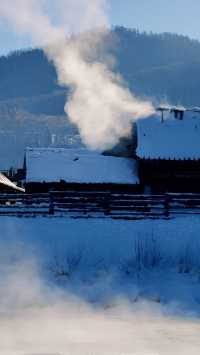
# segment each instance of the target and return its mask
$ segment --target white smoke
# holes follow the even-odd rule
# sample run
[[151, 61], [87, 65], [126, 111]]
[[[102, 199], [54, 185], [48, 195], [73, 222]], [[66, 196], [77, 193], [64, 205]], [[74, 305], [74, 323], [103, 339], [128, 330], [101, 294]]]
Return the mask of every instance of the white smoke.
[[6, 1], [0, 1], [0, 19], [7, 21], [10, 26], [20, 35], [29, 35], [33, 45], [44, 45], [49, 42], [53, 42], [53, 43], [65, 38], [65, 34], [64, 30], [60, 26], [56, 27], [51, 25], [51, 20], [43, 11], [42, 3], [43, 5], [45, 1], [35, 0], [10, 0]]
[[6, 20], [14, 29], [17, 33], [29, 35], [33, 44], [42, 46], [48, 56], [54, 63], [56, 67], [60, 84], [71, 88], [70, 100], [65, 104], [65, 110], [71, 121], [77, 125], [84, 143], [91, 148], [100, 150], [111, 147], [117, 143], [121, 137], [130, 135], [134, 120], [151, 115], [154, 111], [151, 103], [140, 100], [133, 96], [128, 89], [124, 88], [122, 81], [117, 75], [113, 74], [106, 63], [101, 61], [97, 51], [103, 46], [106, 36], [109, 23], [107, 13], [108, 3], [104, 0], [61, 0], [57, 1], [47, 0], [8, 0], [0, 3], [0, 18]]

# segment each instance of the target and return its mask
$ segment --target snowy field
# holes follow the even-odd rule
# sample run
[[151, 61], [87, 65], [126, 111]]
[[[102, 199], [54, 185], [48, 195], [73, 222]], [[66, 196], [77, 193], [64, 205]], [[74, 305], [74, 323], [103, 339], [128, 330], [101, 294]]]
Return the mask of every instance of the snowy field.
[[66, 218], [28, 218], [0, 217], [1, 248], [0, 253], [0, 313], [0, 354], [5, 355], [150, 355], [200, 354], [200, 343], [199, 335], [200, 329], [200, 223], [199, 218], [190, 216], [171, 220], [115, 221], [107, 219], [77, 220]]

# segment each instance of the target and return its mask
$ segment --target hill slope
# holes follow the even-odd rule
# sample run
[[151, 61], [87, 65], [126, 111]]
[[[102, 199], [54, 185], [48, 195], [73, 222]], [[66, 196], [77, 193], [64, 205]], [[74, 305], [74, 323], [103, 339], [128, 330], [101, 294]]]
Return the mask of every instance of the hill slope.
[[[0, 57], [0, 148], [7, 153], [0, 160], [0, 168], [8, 168], [12, 165], [20, 165], [23, 158], [23, 150], [25, 146], [44, 146], [52, 144], [59, 146], [65, 146], [71, 144], [80, 144], [76, 129], [70, 125], [65, 117], [63, 108], [67, 93], [67, 88], [58, 87], [55, 69], [40, 49], [36, 49], [11, 54], [7, 57]], [[168, 101], [173, 104], [200, 105], [199, 93], [200, 85], [198, 79], [200, 72], [200, 43], [186, 37], [170, 34], [161, 34], [161, 35], [141, 33], [137, 31], [119, 27], [112, 30], [113, 45], [109, 49], [116, 59], [116, 71], [121, 73], [130, 89], [140, 96], [148, 96], [155, 101]]]

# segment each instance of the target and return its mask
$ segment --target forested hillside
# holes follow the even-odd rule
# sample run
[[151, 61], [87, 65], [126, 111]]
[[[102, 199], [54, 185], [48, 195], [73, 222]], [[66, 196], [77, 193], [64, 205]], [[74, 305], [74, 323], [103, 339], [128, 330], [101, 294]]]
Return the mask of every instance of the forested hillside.
[[[67, 146], [71, 144], [80, 144], [75, 128], [71, 126], [64, 116], [64, 103], [67, 96], [67, 88], [58, 87], [55, 69], [40, 49], [36, 49], [13, 53], [6, 57], [0, 57], [0, 148], [7, 152], [0, 159], [0, 168], [8, 168], [12, 165], [19, 166], [23, 159], [23, 148], [28, 145], [45, 146], [53, 144], [57, 146]], [[115, 58], [116, 64], [114, 69], [122, 75], [130, 89], [138, 95], [150, 97], [154, 102], [165, 101], [174, 104], [192, 105], [199, 106], [200, 102], [199, 94], [200, 90], [199, 78], [200, 74], [200, 42], [192, 40], [186, 37], [173, 34], [148, 34], [120, 27], [112, 30], [111, 36], [113, 42], [109, 49]]]
[[140, 33], [134, 30], [128, 30], [124, 28], [118, 28], [115, 30], [119, 39], [119, 44], [115, 51], [118, 62], [118, 69], [128, 83], [130, 88], [141, 95], [147, 95], [158, 100], [167, 100], [174, 104], [181, 103], [187, 105], [197, 105], [200, 103], [198, 89], [199, 83], [198, 79], [200, 72], [200, 42], [192, 40], [186, 37], [173, 34], [152, 34]]
[[[197, 79], [200, 71], [200, 42], [192, 40], [186, 37], [173, 34], [152, 34], [140, 33], [135, 30], [126, 29], [121, 26], [113, 30], [114, 38], [114, 45], [110, 50], [116, 59], [116, 71], [120, 72], [127, 82], [131, 89], [139, 93], [150, 95], [159, 99], [164, 97], [175, 102], [180, 101], [186, 101], [187, 104], [197, 104], [199, 100], [197, 91], [198, 85]], [[5, 100], [13, 98], [40, 96], [64, 91], [57, 84], [56, 73], [53, 66], [47, 59], [41, 50], [37, 49], [24, 52], [16, 52], [8, 56], [0, 58], [0, 100]]]

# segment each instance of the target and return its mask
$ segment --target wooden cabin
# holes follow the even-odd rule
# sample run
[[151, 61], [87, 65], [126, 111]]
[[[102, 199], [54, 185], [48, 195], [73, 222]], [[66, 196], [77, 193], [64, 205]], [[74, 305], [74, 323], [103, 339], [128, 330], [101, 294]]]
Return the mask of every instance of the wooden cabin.
[[27, 192], [47, 192], [51, 191], [80, 190], [96, 190], [100, 191], [106, 189], [110, 191], [128, 190], [131, 191], [139, 191], [140, 187], [139, 182], [137, 166], [137, 162], [133, 159], [109, 156], [105, 156], [99, 153], [89, 151], [85, 149], [39, 148], [27, 148], [25, 155], [25, 165], [26, 181], [25, 186]]
[[174, 107], [176, 108], [158, 108], [158, 114], [149, 118], [137, 121], [137, 143], [136, 156], [138, 160], [139, 172], [139, 178], [141, 183], [146, 191], [157, 192], [164, 192], [168, 191], [173, 192], [200, 192], [200, 109], [198, 108], [187, 110], [183, 108]]

